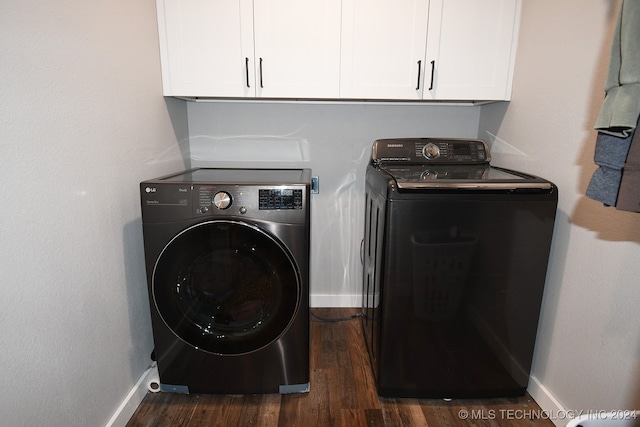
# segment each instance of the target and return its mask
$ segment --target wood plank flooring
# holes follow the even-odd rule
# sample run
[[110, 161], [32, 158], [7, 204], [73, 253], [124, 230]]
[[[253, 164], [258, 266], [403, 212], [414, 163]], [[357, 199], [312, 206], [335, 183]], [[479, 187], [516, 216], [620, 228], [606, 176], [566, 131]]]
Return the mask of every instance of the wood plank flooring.
[[[191, 427], [270, 426], [294, 427], [329, 426], [336, 427], [375, 426], [448, 427], [468, 426], [481, 427], [505, 426], [524, 427], [553, 427], [553, 423], [545, 417], [539, 406], [528, 395], [521, 398], [451, 401], [423, 399], [382, 399], [377, 396], [359, 319], [337, 322], [322, 322], [312, 317], [311, 332], [311, 391], [304, 394], [270, 395], [185, 395], [166, 393], [148, 393], [128, 423], [126, 427], [186, 426]], [[357, 309], [313, 309], [317, 315], [327, 318], [337, 318], [355, 314]]]

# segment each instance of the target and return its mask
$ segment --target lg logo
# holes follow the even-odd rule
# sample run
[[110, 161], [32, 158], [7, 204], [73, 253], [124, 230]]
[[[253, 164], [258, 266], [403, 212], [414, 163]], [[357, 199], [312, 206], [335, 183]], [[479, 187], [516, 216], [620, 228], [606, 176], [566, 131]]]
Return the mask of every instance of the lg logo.
[[157, 191], [155, 187], [146, 187], [145, 190], [146, 193], [155, 193]]

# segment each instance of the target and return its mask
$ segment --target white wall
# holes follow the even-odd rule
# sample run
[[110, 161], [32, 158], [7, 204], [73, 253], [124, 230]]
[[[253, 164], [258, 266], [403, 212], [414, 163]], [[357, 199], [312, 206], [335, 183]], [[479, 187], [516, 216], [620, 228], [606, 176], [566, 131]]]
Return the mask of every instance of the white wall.
[[309, 167], [320, 180], [320, 193], [312, 196], [311, 277], [311, 305], [316, 306], [338, 306], [361, 307], [361, 276], [360, 245], [364, 231], [364, 182], [366, 166], [370, 160], [372, 143], [376, 138], [427, 136], [476, 137], [480, 107], [466, 106], [386, 105], [362, 104], [215, 102], [198, 104], [190, 103], [188, 107], [191, 155], [193, 166], [276, 167], [280, 166]]
[[509, 104], [495, 104], [482, 107], [480, 137], [492, 140], [495, 134], [493, 163], [533, 172], [555, 182], [559, 188], [559, 211], [534, 365], [533, 374], [549, 393], [534, 386], [531, 393], [541, 402], [550, 396], [567, 410], [640, 409], [640, 214], [618, 211], [583, 196], [595, 167], [593, 157], [596, 135], [593, 128], [603, 97], [612, 34], [620, 2], [611, 0], [537, 0], [524, 2], [512, 100]]
[[9, 426], [104, 426], [147, 366], [152, 346], [143, 259], [138, 188], [138, 181], [185, 167], [186, 141], [180, 146], [167, 109], [174, 110], [175, 129], [186, 131], [186, 110], [181, 101], [163, 101], [161, 90], [154, 2], [62, 0], [51, 3], [33, 0], [4, 1], [0, 18], [0, 196], [0, 376], [2, 384], [0, 403], [0, 423]]

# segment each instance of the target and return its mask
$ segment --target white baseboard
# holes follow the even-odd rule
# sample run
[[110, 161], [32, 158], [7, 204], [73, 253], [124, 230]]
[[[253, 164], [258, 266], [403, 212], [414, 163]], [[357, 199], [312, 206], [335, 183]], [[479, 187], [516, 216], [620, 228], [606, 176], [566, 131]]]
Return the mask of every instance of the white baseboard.
[[106, 425], [106, 427], [125, 427], [127, 423], [149, 390], [148, 387], [148, 383], [155, 378], [158, 378], [158, 373], [155, 361], [141, 376], [137, 382], [132, 388]]
[[312, 294], [310, 297], [310, 306], [313, 308], [352, 308], [350, 307], [358, 308], [362, 306], [362, 295], [359, 294], [355, 295], [346, 295], [324, 294]]
[[570, 420], [565, 417], [555, 416], [562, 414], [566, 414], [567, 412], [563, 406], [539, 380], [531, 374], [528, 388], [527, 390], [531, 396], [545, 413], [549, 414], [552, 422], [558, 427], [565, 427]]

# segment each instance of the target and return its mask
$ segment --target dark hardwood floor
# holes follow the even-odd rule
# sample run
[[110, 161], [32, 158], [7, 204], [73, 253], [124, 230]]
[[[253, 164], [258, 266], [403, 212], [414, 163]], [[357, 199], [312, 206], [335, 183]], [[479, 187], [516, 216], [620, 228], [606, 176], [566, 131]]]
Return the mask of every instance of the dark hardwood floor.
[[[553, 423], [544, 417], [540, 408], [528, 395], [521, 398], [474, 400], [382, 399], [377, 396], [359, 319], [336, 322], [322, 322], [312, 317], [311, 332], [311, 389], [308, 394], [268, 395], [185, 395], [165, 393], [148, 393], [128, 423], [128, 427], [155, 426], [270, 426], [302, 427], [321, 426], [427, 426], [434, 427], [457, 426], [503, 426], [526, 427], [538, 426], [553, 427]], [[313, 309], [314, 313], [326, 318], [344, 317], [356, 313], [355, 309]]]

